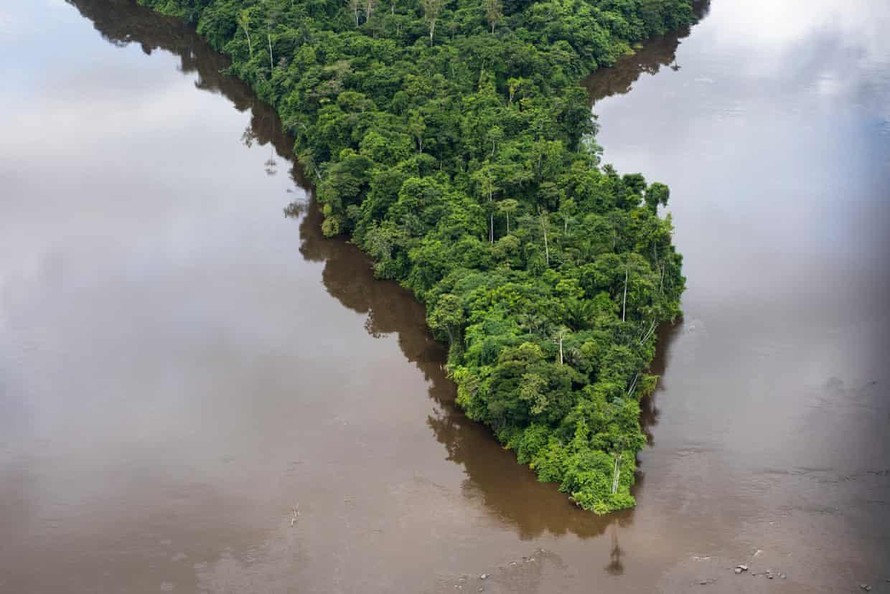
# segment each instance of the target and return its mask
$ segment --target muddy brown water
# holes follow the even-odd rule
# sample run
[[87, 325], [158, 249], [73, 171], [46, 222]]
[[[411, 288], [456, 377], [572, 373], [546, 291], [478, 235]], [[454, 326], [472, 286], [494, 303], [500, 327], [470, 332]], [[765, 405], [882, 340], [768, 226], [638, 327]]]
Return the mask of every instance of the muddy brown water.
[[[218, 73], [226, 64], [185, 27], [120, 0], [14, 1], [0, 5], [0, 411], [0, 591], [5, 592], [571, 592], [856, 592], [862, 583], [890, 593], [890, 321], [887, 313], [890, 200], [890, 57], [888, 5], [877, 0], [716, 0], [693, 29], [649, 44], [636, 55], [588, 80], [607, 161], [671, 185], [676, 237], [689, 279], [683, 323], [662, 332], [657, 368], [664, 376], [644, 415], [652, 445], [641, 454], [636, 510], [601, 518], [576, 510], [550, 485], [540, 484], [486, 433], [455, 410], [440, 347], [425, 333], [422, 309], [399, 287], [372, 279], [366, 259], [346, 242], [324, 240], [278, 121], [242, 84]], [[740, 562], [751, 569], [738, 577], [731, 569]]]

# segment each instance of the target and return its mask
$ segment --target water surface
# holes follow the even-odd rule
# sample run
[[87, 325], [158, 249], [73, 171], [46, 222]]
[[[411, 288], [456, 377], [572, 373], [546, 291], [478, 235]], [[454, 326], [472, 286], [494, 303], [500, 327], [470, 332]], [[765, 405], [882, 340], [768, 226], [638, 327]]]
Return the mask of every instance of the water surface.
[[[422, 309], [399, 287], [374, 280], [363, 256], [344, 242], [324, 240], [276, 117], [241, 84], [220, 74], [226, 64], [185, 27], [120, 0], [14, 1], [0, 8], [0, 108], [4, 114], [0, 160], [0, 591], [219, 592], [536, 592], [747, 591], [854, 592], [862, 582], [890, 592], [890, 443], [887, 238], [890, 168], [890, 48], [882, 32], [890, 21], [882, 3], [718, 0], [693, 30], [654, 42], [636, 55], [588, 80], [607, 161], [670, 184], [677, 240], [689, 279], [683, 324], [663, 332], [657, 368], [664, 371], [661, 387], [645, 413], [653, 446], [642, 453], [637, 510], [601, 518], [578, 511], [452, 407], [453, 389], [442, 371], [443, 352], [424, 330]], [[752, 566], [748, 576], [731, 573], [741, 561]], [[787, 576], [767, 581], [766, 568]]]

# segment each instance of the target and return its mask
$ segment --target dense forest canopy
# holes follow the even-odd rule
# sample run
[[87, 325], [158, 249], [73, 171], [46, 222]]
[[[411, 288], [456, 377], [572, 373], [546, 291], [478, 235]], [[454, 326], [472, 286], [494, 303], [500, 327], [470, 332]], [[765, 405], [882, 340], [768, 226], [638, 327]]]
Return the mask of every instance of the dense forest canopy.
[[693, 21], [692, 0], [140, 0], [149, 7], [190, 20], [212, 45], [232, 58], [231, 72], [249, 82], [280, 114], [304, 166], [315, 181], [327, 236], [348, 235], [373, 258], [377, 277], [399, 280], [427, 306], [429, 325], [439, 338], [450, 342], [449, 370], [458, 387], [458, 402], [472, 419], [483, 422], [544, 480], [556, 482], [579, 506], [601, 513], [632, 506], [635, 457], [646, 441], [639, 424], [640, 398], [654, 390], [655, 377], [645, 372], [653, 357], [657, 324], [679, 316], [679, 298], [684, 286], [680, 257], [671, 245], [671, 218], [658, 216], [669, 197], [668, 187], [602, 165], [581, 77], [631, 51], [635, 43]]

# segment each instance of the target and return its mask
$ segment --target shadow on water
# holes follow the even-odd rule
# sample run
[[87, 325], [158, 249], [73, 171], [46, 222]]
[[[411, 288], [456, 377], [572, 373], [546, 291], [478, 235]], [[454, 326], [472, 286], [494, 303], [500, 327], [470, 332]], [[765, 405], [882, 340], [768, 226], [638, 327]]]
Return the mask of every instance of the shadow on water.
[[[320, 230], [322, 216], [311, 200], [294, 203], [285, 208], [285, 215], [300, 219], [301, 255], [308, 261], [324, 263], [322, 278], [327, 292], [350, 310], [366, 315], [365, 328], [374, 337], [396, 334], [402, 353], [421, 370], [429, 384], [429, 396], [435, 405], [427, 422], [437, 440], [445, 447], [447, 459], [464, 467], [466, 476], [461, 488], [466, 497], [483, 502], [487, 510], [502, 521], [515, 527], [521, 539], [531, 539], [545, 533], [560, 534], [571, 533], [583, 538], [601, 535], [612, 525], [613, 553], [607, 571], [618, 575], [623, 571], [614, 527], [632, 524], [633, 510], [601, 517], [579, 510], [551, 484], [540, 483], [529, 468], [517, 464], [512, 453], [501, 448], [483, 426], [470, 420], [455, 406], [455, 387], [443, 369], [447, 351], [427, 332], [424, 309], [407, 290], [394, 283], [375, 279], [368, 259], [358, 248], [342, 240], [324, 238]], [[196, 73], [195, 87], [224, 95], [240, 111], [250, 111], [251, 121], [241, 140], [246, 144], [271, 145], [278, 156], [292, 164], [289, 175], [311, 197], [311, 189], [295, 160], [291, 139], [284, 134], [275, 111], [256, 97], [245, 83], [223, 73], [230, 62], [204, 42], [189, 26], [139, 6], [130, 0], [67, 0], [92, 22], [102, 37], [120, 48], [136, 42], [148, 55], [158, 48], [180, 57], [182, 73]], [[674, 63], [675, 49], [687, 32], [660, 38], [610, 70], [600, 72], [584, 81], [593, 98], [627, 92], [641, 72], [656, 72], [661, 65]], [[660, 331], [660, 347], [652, 369], [661, 375], [677, 325]], [[642, 423], [651, 444], [651, 427], [657, 423], [658, 411], [653, 398], [643, 402]], [[274, 157], [266, 163], [267, 173], [274, 173]], [[644, 477], [640, 474], [636, 490], [641, 489]]]
[[651, 395], [641, 399], [641, 425], [647, 437], [647, 442], [650, 446], [654, 444], [654, 436], [652, 430], [658, 423], [658, 419], [660, 412], [657, 406], [657, 395], [664, 390], [663, 379], [667, 364], [667, 356], [671, 349], [673, 343], [680, 333], [682, 328], [682, 318], [672, 324], [664, 324], [657, 331], [658, 340], [656, 353], [649, 372], [660, 377], [655, 392]]
[[[255, 142], [261, 145], [271, 144], [280, 157], [293, 160], [292, 143], [281, 131], [280, 123], [275, 110], [257, 98], [249, 87], [239, 79], [223, 74], [230, 64], [226, 57], [218, 53], [198, 36], [192, 28], [177, 19], [164, 16], [136, 4], [134, 0], [66, 0], [91, 22], [103, 38], [118, 47], [125, 47], [132, 43], [138, 44], [147, 56], [159, 48], [180, 58], [179, 70], [184, 73], [196, 74], [195, 88], [223, 95], [230, 100], [239, 112], [251, 111], [251, 121], [241, 140], [247, 144]], [[299, 168], [294, 167], [292, 174], [296, 183], [302, 187], [307, 186]]]
[[623, 525], [632, 521], [632, 511], [603, 518], [579, 510], [550, 484], [540, 483], [527, 467], [517, 464], [512, 453], [499, 446], [486, 428], [466, 417], [455, 405], [455, 386], [447, 377], [444, 366], [446, 355], [445, 347], [434, 340], [426, 329], [424, 309], [407, 290], [392, 282], [375, 279], [368, 258], [354, 246], [343, 241], [325, 239], [320, 232], [322, 214], [311, 204], [300, 222], [301, 252], [307, 260], [324, 262], [323, 283], [329, 293], [349, 309], [366, 315], [365, 328], [374, 337], [395, 334], [403, 354], [421, 370], [429, 385], [429, 395], [435, 405], [427, 421], [436, 438], [446, 449], [447, 459], [464, 467], [467, 476], [462, 485], [463, 495], [475, 500], [481, 500], [489, 511], [502, 521], [514, 526], [522, 539], [532, 539], [546, 532], [556, 534], [572, 533], [581, 537], [598, 536], [614, 521]]
[[[622, 58], [612, 67], [599, 70], [587, 77], [582, 83], [588, 92], [588, 101], [591, 106], [600, 100], [615, 95], [622, 95], [631, 91], [633, 85], [642, 74], [656, 75], [665, 65], [674, 70], [680, 70], [683, 66], [677, 62], [676, 55], [680, 42], [690, 34], [692, 27], [684, 27], [666, 35], [648, 41], [633, 54]], [[694, 12], [699, 21], [707, 16], [710, 6], [710, 0], [700, 0], [694, 3]]]

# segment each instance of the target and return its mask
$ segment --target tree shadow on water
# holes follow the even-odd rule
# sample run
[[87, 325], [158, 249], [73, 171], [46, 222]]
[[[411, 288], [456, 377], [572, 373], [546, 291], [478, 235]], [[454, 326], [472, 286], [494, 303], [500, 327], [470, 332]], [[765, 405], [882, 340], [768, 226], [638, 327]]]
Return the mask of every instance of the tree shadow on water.
[[[592, 106], [601, 99], [630, 92], [633, 85], [642, 74], [656, 75], [665, 65], [675, 71], [682, 69], [682, 65], [677, 62], [676, 54], [681, 41], [691, 33], [691, 27], [687, 26], [660, 37], [649, 40], [633, 54], [619, 58], [614, 66], [597, 70], [585, 79], [582, 84], [588, 90], [588, 103]], [[699, 21], [707, 16], [710, 6], [710, 0], [699, 0], [694, 3], [694, 12]]]
[[[455, 405], [455, 387], [445, 373], [446, 350], [427, 331], [424, 309], [409, 292], [393, 282], [374, 279], [370, 261], [358, 248], [340, 239], [325, 239], [320, 230], [322, 216], [311, 197], [313, 192], [295, 159], [290, 138], [285, 135], [275, 111], [258, 99], [244, 83], [223, 73], [230, 63], [197, 36], [189, 26], [139, 6], [131, 0], [67, 0], [89, 19], [104, 38], [118, 47], [137, 42], [147, 55], [160, 48], [179, 57], [181, 72], [197, 74], [195, 87], [226, 96], [240, 112], [250, 110], [251, 121], [241, 140], [246, 144], [271, 144], [278, 156], [291, 163], [290, 174], [296, 184], [306, 190], [307, 200], [295, 202], [285, 208], [285, 215], [299, 219], [302, 256], [309, 261], [323, 263], [322, 281], [328, 293], [350, 310], [366, 315], [365, 328], [374, 337], [395, 334], [404, 356], [419, 368], [428, 382], [433, 408], [426, 422], [446, 452], [446, 459], [462, 466], [467, 474], [461, 488], [467, 498], [480, 501], [492, 515], [515, 528], [521, 539], [531, 539], [543, 534], [572, 534], [585, 538], [602, 535], [609, 526], [626, 526], [633, 522], [633, 510], [598, 516], [575, 507], [553, 484], [539, 483], [531, 469], [517, 463], [514, 454], [502, 448], [485, 427], [468, 419]], [[586, 81], [593, 97], [596, 93], [626, 92], [641, 72], [651, 72], [671, 62], [682, 34], [663, 38], [635, 54], [635, 61], [597, 74], [599, 82]], [[660, 374], [675, 331], [662, 328], [660, 346], [653, 370]], [[651, 427], [657, 423], [658, 410], [651, 398], [643, 403], [642, 423], [651, 443]], [[623, 570], [617, 536], [613, 531], [614, 546], [607, 572], [620, 574]], [[642, 488], [644, 477], [640, 474], [635, 490]]]
[[392, 282], [375, 279], [368, 258], [354, 246], [340, 240], [324, 239], [319, 229], [322, 218], [317, 208], [310, 207], [301, 221], [301, 253], [310, 261], [324, 262], [323, 281], [328, 292], [351, 310], [367, 315], [365, 327], [372, 336], [395, 334], [404, 356], [421, 370], [429, 385], [429, 396], [435, 404], [427, 421], [434, 435], [447, 451], [446, 459], [464, 467], [467, 476], [462, 485], [464, 495], [483, 504], [492, 515], [515, 528], [522, 539], [531, 539], [545, 533], [560, 534], [571, 533], [585, 538], [600, 535], [612, 523], [626, 524], [632, 521], [632, 511], [601, 517], [578, 509], [552, 484], [540, 483], [530, 469], [517, 463], [513, 453], [502, 448], [484, 426], [467, 418], [455, 403], [455, 387], [445, 372], [446, 348], [432, 338], [426, 327], [424, 309], [407, 290]]

